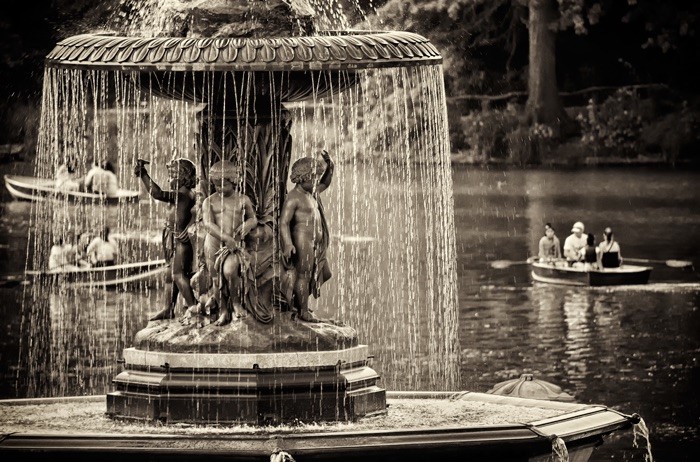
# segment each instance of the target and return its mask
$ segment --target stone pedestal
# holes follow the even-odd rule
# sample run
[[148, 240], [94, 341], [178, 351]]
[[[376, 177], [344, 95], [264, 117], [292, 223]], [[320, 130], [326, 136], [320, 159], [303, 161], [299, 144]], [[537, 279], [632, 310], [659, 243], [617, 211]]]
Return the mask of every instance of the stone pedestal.
[[[386, 412], [386, 391], [378, 386], [379, 375], [371, 368], [367, 345], [357, 345], [354, 329], [327, 323], [303, 323], [278, 319], [274, 326], [264, 327], [278, 331], [275, 336], [261, 336], [261, 325], [247, 327], [245, 320], [224, 328], [213, 327], [191, 328], [181, 326], [175, 321], [153, 322], [137, 335], [136, 348], [126, 348], [123, 353], [125, 368], [113, 381], [116, 390], [107, 395], [107, 416], [119, 418], [195, 423], [246, 423], [258, 425], [299, 422], [352, 421], [359, 417]], [[253, 341], [264, 338], [275, 339], [276, 348]], [[313, 345], [320, 346], [351, 345], [315, 351]], [[228, 336], [234, 339], [239, 353], [235, 353]], [[216, 350], [210, 343], [216, 333]], [[195, 332], [199, 341], [191, 339]]]

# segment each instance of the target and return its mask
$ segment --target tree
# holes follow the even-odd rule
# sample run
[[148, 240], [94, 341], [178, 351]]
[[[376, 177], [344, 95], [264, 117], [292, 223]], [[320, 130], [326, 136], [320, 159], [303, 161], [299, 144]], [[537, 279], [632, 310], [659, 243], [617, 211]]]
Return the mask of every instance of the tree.
[[[475, 49], [492, 52], [487, 46], [506, 48], [508, 55], [504, 71], [508, 71], [518, 49], [521, 29], [526, 26], [529, 39], [529, 62], [527, 76], [528, 101], [526, 106], [531, 122], [552, 124], [565, 118], [565, 113], [558, 92], [556, 80], [556, 24], [560, 17], [556, 0], [457, 0], [450, 2], [439, 0], [415, 0], [408, 2], [392, 0], [382, 10], [383, 15], [396, 18], [408, 28], [417, 28], [432, 39], [436, 37], [440, 45], [446, 45], [449, 54], [454, 51], [462, 51], [465, 61]], [[459, 69], [458, 73], [469, 72], [469, 69]], [[462, 32], [455, 38], [453, 32]], [[435, 21], [435, 16], [445, 18]]]
[[549, 125], [558, 125], [567, 118], [558, 90], [556, 71], [556, 35], [553, 25], [557, 20], [557, 14], [555, 0], [530, 0], [527, 2], [528, 10], [529, 51], [528, 84], [528, 99], [526, 105], [527, 114], [532, 123], [541, 123]]
[[[488, 65], [488, 54], [505, 52], [498, 71], [504, 75], [511, 75], [514, 70], [526, 71], [528, 99], [526, 106], [528, 118], [531, 123], [554, 124], [567, 119], [559, 96], [557, 77], [557, 39], [572, 33], [578, 36], [586, 35], [607, 13], [614, 17], [616, 25], [604, 32], [622, 36], [630, 33], [638, 42], [635, 46], [650, 52], [669, 53], [676, 50], [686, 57], [696, 57], [698, 48], [695, 38], [695, 28], [700, 17], [700, 2], [689, 0], [666, 2], [649, 0], [390, 0], [379, 12], [389, 26], [416, 31], [427, 36], [444, 52], [446, 65], [455, 69], [446, 69], [448, 84], [458, 91], [474, 82], [464, 82]], [[695, 60], [677, 59], [671, 62], [681, 74], [685, 69], [681, 65]], [[613, 37], [611, 47], [621, 46], [616, 42], [628, 44], [628, 38]], [[519, 44], [524, 38], [523, 29], [527, 36], [527, 51]], [[526, 55], [522, 68], [518, 68], [520, 52]], [[506, 82], [514, 87], [518, 85], [517, 78]], [[451, 83], [452, 78], [463, 82]], [[494, 75], [485, 78], [494, 81]]]
[[515, 0], [390, 0], [378, 12], [378, 22], [386, 29], [408, 30], [424, 34], [437, 46], [444, 58], [447, 92], [458, 93], [467, 91], [494, 92], [504, 91], [515, 85], [522, 63], [516, 62], [523, 31], [522, 23], [526, 10]]

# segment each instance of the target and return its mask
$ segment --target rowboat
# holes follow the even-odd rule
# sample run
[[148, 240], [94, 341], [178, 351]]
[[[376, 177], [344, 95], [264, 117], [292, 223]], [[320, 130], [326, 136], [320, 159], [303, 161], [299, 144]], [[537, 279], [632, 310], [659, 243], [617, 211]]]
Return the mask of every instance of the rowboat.
[[19, 160], [24, 149], [24, 145], [17, 143], [13, 143], [9, 144], [4, 144], [0, 145], [0, 162], [10, 162], [15, 160]]
[[554, 284], [585, 286], [607, 286], [644, 284], [648, 282], [652, 268], [644, 266], [626, 265], [616, 268], [594, 269], [587, 269], [583, 266], [575, 266], [571, 267], [564, 261], [557, 261], [553, 262], [531, 262], [532, 274], [533, 281]]
[[59, 283], [67, 283], [77, 287], [97, 286], [102, 287], [114, 287], [152, 279], [164, 274], [168, 268], [165, 259], [155, 260], [110, 266], [73, 269], [62, 269], [47, 271], [26, 270], [25, 275], [30, 281], [39, 282], [51, 281]]
[[61, 199], [66, 199], [72, 202], [96, 202], [110, 204], [137, 202], [139, 201], [139, 191], [119, 189], [115, 196], [107, 196], [103, 194], [77, 191], [64, 191], [55, 187], [55, 180], [25, 176], [5, 175], [4, 178], [6, 187], [14, 199], [18, 200], [41, 201], [52, 198]]

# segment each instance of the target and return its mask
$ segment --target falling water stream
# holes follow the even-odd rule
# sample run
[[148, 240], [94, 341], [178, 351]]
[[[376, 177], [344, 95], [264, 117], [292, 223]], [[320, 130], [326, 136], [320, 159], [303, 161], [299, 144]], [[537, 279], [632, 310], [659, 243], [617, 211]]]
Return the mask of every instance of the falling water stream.
[[654, 460], [652, 453], [652, 447], [650, 439], [650, 432], [643, 418], [640, 418], [639, 422], [634, 425], [633, 432], [633, 446], [636, 448], [640, 446], [638, 439], [640, 439], [642, 445], [646, 448], [646, 452], [644, 456], [645, 462], [653, 462]]
[[[337, 319], [357, 329], [362, 343], [369, 344], [376, 357], [376, 365], [388, 389], [456, 389], [459, 382], [454, 224], [448, 139], [441, 65], [356, 72], [356, 86], [337, 92], [347, 86], [347, 76], [341, 72], [317, 76], [309, 100], [288, 105], [292, 126], [292, 159], [327, 149], [337, 166], [333, 184], [323, 195], [332, 241], [328, 256], [335, 274], [313, 306], [322, 317]], [[166, 161], [184, 156], [199, 166], [198, 147], [213, 152], [230, 140], [200, 140], [200, 123], [214, 123], [206, 109], [222, 105], [222, 110], [248, 114], [255, 100], [253, 90], [266, 83], [273, 94], [278, 84], [294, 77], [283, 73], [205, 72], [144, 74], [126, 72], [48, 67], [45, 73], [41, 126], [35, 176], [48, 179], [69, 158], [82, 175], [92, 163], [108, 160], [115, 165], [121, 189], [138, 190], [139, 185], [132, 173], [136, 159], [148, 160], [150, 174], [164, 189], [167, 185]], [[95, 370], [115, 370], [119, 346], [128, 346], [135, 323], [142, 326], [144, 316], [161, 308], [163, 285], [143, 285], [114, 305], [100, 287], [77, 288], [57, 280], [48, 285], [32, 284], [26, 290], [22, 324], [29, 340], [22, 348], [23, 369], [29, 371], [27, 396], [49, 396], [105, 392], [109, 384], [94, 382]], [[77, 204], [50, 200], [32, 205], [27, 269], [46, 270], [50, 248], [58, 240], [83, 244], [107, 226], [119, 239], [119, 262], [132, 262], [159, 259], [158, 235], [167, 209], [144, 195], [140, 203], [108, 206], [95, 203]], [[179, 86], [186, 78], [208, 90], [185, 95]], [[250, 151], [244, 149], [239, 162], [249, 162]], [[101, 338], [118, 338], [118, 346], [102, 342]]]
[[[207, 2], [207, 0], [121, 0], [118, 13], [112, 20], [113, 26], [122, 30], [126, 35], [146, 37], [164, 35], [163, 31], [171, 30], [178, 22], [183, 20], [185, 12]], [[354, 22], [364, 21], [368, 29], [374, 29], [374, 23], [382, 21], [372, 0], [365, 2], [364, 8], [358, 0], [308, 0], [309, 5], [313, 11], [315, 24], [321, 30], [347, 30], [352, 28]], [[236, 5], [226, 5], [243, 10], [251, 5], [264, 3], [266, 0], [246, 0]], [[252, 23], [259, 22], [265, 18], [256, 17], [253, 13], [246, 15], [246, 20]], [[301, 3], [292, 1], [287, 3]]]
[[552, 458], [553, 462], [569, 462], [569, 453], [564, 440], [559, 437], [552, 438]]

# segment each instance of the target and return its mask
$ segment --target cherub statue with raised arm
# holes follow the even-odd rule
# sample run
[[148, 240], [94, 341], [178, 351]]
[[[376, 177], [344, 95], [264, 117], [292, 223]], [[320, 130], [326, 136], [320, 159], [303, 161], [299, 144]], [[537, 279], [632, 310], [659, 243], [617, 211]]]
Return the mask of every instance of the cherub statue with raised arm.
[[172, 280], [170, 296], [166, 301], [166, 307], [151, 318], [150, 321], [174, 318], [178, 294], [182, 294], [188, 307], [196, 306], [197, 302], [189, 282], [192, 270], [192, 264], [194, 255], [193, 246], [188, 233], [188, 228], [193, 222], [193, 209], [196, 199], [193, 189], [196, 184], [196, 168], [192, 162], [183, 158], [178, 158], [170, 161], [167, 166], [171, 190], [165, 191], [150, 177], [145, 166], [148, 162], [139, 159], [134, 169], [134, 174], [140, 178], [149, 194], [156, 200], [168, 203], [173, 207], [167, 217], [163, 233], [163, 244], [166, 260], [171, 264]]
[[290, 179], [296, 185], [288, 194], [282, 209], [280, 221], [280, 234], [284, 266], [295, 270], [292, 294], [287, 294], [289, 304], [298, 311], [299, 318], [304, 321], [315, 322], [319, 321], [308, 308], [309, 295], [313, 294], [315, 298], [319, 298], [321, 285], [332, 276], [326, 257], [326, 253], [329, 243], [329, 234], [324, 212], [319, 194], [329, 187], [332, 179], [334, 166], [327, 152], [322, 151], [322, 161], [316, 157], [305, 157], [296, 161], [291, 169]]

